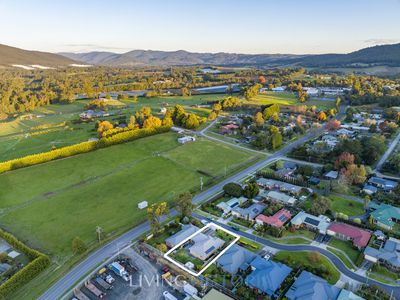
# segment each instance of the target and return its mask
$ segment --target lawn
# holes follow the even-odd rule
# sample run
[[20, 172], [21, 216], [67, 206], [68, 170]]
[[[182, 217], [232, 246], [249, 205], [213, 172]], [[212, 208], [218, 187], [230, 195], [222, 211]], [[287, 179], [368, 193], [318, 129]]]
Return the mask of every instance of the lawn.
[[320, 254], [317, 260], [313, 261], [310, 258], [310, 252], [305, 251], [303, 252], [284, 251], [280, 251], [274, 256], [274, 260], [280, 261], [285, 263], [292, 267], [296, 267], [300, 265], [304, 267], [313, 269], [317, 270], [323, 266], [327, 273], [325, 274], [318, 274], [316, 271], [316, 275], [325, 278], [329, 283], [334, 284], [338, 281], [340, 277], [340, 273], [335, 267], [328, 259], [321, 255]]
[[363, 203], [357, 202], [353, 200], [346, 198], [338, 196], [332, 196], [334, 195], [328, 197], [332, 200], [332, 210], [338, 213], [343, 213], [349, 216], [355, 216], [362, 215], [364, 212], [364, 207]]
[[[179, 193], [199, 186], [200, 177], [205, 177], [206, 182], [209, 178], [198, 171], [198, 167], [206, 162], [215, 166], [226, 164], [230, 167], [237, 164], [238, 158], [243, 162], [252, 160], [255, 155], [205, 140], [200, 140], [190, 145], [178, 145], [175, 133], [167, 133], [69, 158], [18, 170], [0, 175], [0, 196], [2, 200], [0, 204], [0, 224], [33, 246], [64, 258], [71, 255], [71, 240], [78, 235], [89, 244], [95, 243], [95, 226], [101, 226], [106, 234], [113, 235], [136, 225], [146, 219], [145, 212], [137, 209], [137, 203], [146, 200], [152, 203], [171, 200]], [[224, 172], [213, 167], [208, 170], [213, 178]], [[203, 150], [197, 151], [196, 160], [191, 159], [198, 147]], [[224, 152], [224, 156], [214, 155], [220, 152]]]
[[296, 105], [299, 103], [296, 97], [293, 93], [284, 92], [280, 93], [271, 92], [267, 92], [258, 95], [249, 101], [249, 104], [262, 105], [274, 104], [287, 105]]
[[328, 245], [341, 250], [345, 253], [346, 253], [349, 258], [354, 262], [352, 263], [356, 263], [360, 253], [350, 242], [341, 240], [334, 238], [332, 238], [328, 244]]
[[243, 247], [253, 252], [259, 252], [263, 247], [262, 245], [251, 240], [243, 237], [241, 237], [237, 243], [238, 245]]

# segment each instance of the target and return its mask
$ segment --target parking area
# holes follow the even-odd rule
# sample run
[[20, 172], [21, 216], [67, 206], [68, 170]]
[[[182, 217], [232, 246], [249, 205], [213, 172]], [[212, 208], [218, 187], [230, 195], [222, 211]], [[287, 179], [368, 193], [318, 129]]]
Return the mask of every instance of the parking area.
[[167, 292], [178, 300], [184, 299], [185, 296], [170, 286], [163, 278], [163, 272], [162, 267], [151, 262], [131, 248], [128, 248], [119, 256], [113, 261], [102, 268], [78, 289], [74, 290], [74, 299], [85, 300], [93, 300], [101, 298], [105, 298], [113, 300], [121, 299], [126, 300], [130, 299], [153, 300], [159, 300], [166, 299], [163, 294]]

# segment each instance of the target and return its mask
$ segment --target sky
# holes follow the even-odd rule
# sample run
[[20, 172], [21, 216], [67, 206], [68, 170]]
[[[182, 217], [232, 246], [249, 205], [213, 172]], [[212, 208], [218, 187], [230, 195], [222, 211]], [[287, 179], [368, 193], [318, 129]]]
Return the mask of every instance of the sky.
[[75, 52], [108, 51], [121, 53], [136, 49], [167, 50], [165, 51], [184, 50], [194, 52], [271, 53], [313, 54], [318, 53], [344, 53], [379, 44], [390, 44], [400, 42], [400, 0], [197, 0], [25, 0], [0, 0], [0, 43], [25, 49], [55, 52]]

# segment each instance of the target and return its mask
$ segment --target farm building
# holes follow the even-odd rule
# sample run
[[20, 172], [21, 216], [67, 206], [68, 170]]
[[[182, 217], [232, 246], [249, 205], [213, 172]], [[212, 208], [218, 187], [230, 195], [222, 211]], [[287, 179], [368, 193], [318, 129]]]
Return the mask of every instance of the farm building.
[[192, 142], [196, 141], [196, 138], [191, 136], [185, 136], [178, 138], [178, 142], [181, 144], [184, 144], [188, 142]]

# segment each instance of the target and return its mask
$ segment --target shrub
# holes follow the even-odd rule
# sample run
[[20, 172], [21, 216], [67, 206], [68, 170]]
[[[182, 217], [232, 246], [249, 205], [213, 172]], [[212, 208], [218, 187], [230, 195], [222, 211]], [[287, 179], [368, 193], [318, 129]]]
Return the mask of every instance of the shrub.
[[75, 237], [72, 242], [72, 250], [74, 254], [80, 254], [84, 253], [87, 249], [86, 245], [84, 241], [78, 237]]
[[10, 294], [16, 290], [20, 287], [24, 285], [30, 280], [35, 277], [48, 266], [50, 265], [50, 259], [48, 256], [28, 247], [11, 234], [1, 229], [0, 230], [0, 237], [6, 241], [14, 248], [20, 251], [25, 253], [29, 258], [34, 259], [23, 268], [16, 273], [4, 283], [0, 287], [0, 299], [8, 299]]
[[235, 197], [239, 197], [241, 196], [243, 192], [242, 188], [239, 184], [231, 182], [232, 183], [227, 183], [223, 188], [224, 192], [229, 195]]

